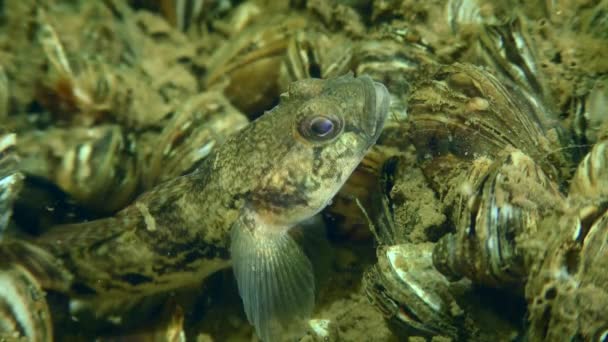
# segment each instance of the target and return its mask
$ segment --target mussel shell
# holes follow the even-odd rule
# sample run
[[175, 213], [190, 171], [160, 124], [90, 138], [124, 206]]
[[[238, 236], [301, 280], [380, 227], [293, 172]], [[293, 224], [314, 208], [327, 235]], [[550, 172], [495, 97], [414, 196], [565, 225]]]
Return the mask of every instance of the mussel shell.
[[[589, 229], [574, 215], [567, 213], [546, 225], [543, 230], [539, 231], [539, 238], [543, 239], [545, 250], [536, 260], [537, 264], [531, 270], [525, 293], [529, 303], [529, 321], [528, 338], [534, 341], [546, 340], [577, 339], [599, 341], [604, 341], [608, 333], [608, 293], [604, 285], [608, 282], [606, 271], [608, 264], [608, 210], [596, 218]], [[549, 235], [547, 229], [551, 230]]]
[[53, 337], [53, 330], [51, 316], [43, 288], [61, 291], [67, 291], [71, 283], [72, 277], [51, 254], [33, 245], [20, 240], [5, 240], [0, 245], [0, 341], [7, 337], [26, 337], [28, 341], [51, 341]]
[[579, 205], [578, 218], [581, 223], [575, 239], [582, 242], [582, 248], [580, 254], [580, 267], [578, 278], [584, 283], [590, 283], [603, 289], [608, 282], [608, 273], [604, 271], [608, 268], [608, 173], [606, 169], [606, 162], [608, 162], [608, 140], [597, 144], [588, 154], [579, 167], [572, 183], [571, 206]]
[[56, 184], [84, 205], [99, 212], [109, 212], [123, 207], [134, 196], [138, 181], [134, 145], [131, 137], [124, 134], [120, 126], [112, 125], [101, 125], [91, 128], [55, 128], [42, 131], [32, 131], [23, 133], [20, 137], [20, 142], [17, 146], [17, 150], [22, 158], [20, 165], [23, 172], [44, 178]]
[[518, 150], [510, 150], [506, 155], [489, 165], [485, 163], [474, 163], [470, 173], [468, 189], [463, 189], [454, 209], [453, 220], [456, 226], [456, 232], [448, 234], [439, 240], [433, 252], [433, 259], [435, 267], [448, 277], [455, 279], [466, 277], [477, 283], [493, 286], [505, 287], [511, 285], [522, 286], [527, 274], [521, 249], [518, 245], [518, 237], [536, 232], [538, 220], [542, 217], [544, 211], [562, 206], [563, 199], [556, 186], [533, 160]]
[[341, 76], [350, 70], [354, 44], [350, 39], [343, 35], [339, 34], [331, 34], [318, 30], [314, 29], [297, 32], [288, 44], [286, 55], [281, 64], [281, 73], [279, 79], [280, 89], [286, 89], [290, 83], [307, 78], [328, 78]]
[[174, 115], [164, 128], [160, 136], [154, 136], [154, 146], [161, 146], [157, 149], [151, 146], [138, 146], [146, 151], [151, 151], [152, 155], [149, 162], [144, 160], [140, 161], [142, 170], [146, 170], [144, 176], [144, 188], [148, 189], [157, 184], [168, 179], [180, 176], [192, 170], [213, 151], [214, 147], [218, 146], [231, 135], [246, 126], [249, 120], [242, 114], [219, 92], [205, 92], [188, 99], [183, 105], [179, 107]]
[[608, 308], [608, 295], [603, 287], [589, 286], [582, 286], [568, 280], [556, 278], [553, 282], [548, 282], [544, 292], [538, 295], [538, 299], [542, 298], [546, 302], [551, 304], [540, 305], [536, 304], [529, 306], [530, 310], [529, 318], [530, 323], [527, 333], [527, 341], [559, 341], [563, 340], [600, 341], [605, 341], [608, 334]]
[[25, 269], [18, 265], [2, 265], [0, 268], [0, 340], [10, 337], [15, 338], [26, 337], [28, 341], [40, 342], [45, 341], [51, 341], [53, 337], [53, 329], [48, 306], [45, 299], [45, 295], [35, 278]]
[[277, 100], [280, 93], [278, 81], [281, 64], [286, 53], [289, 41], [297, 31], [305, 28], [309, 23], [305, 17], [276, 15], [253, 24], [240, 32], [235, 36], [230, 44], [225, 44], [212, 55], [207, 64], [208, 74], [205, 80], [206, 87], [224, 87], [224, 91], [229, 100], [240, 110], [246, 114], [257, 115], [266, 109], [272, 107], [273, 102]]
[[572, 111], [574, 116], [573, 125], [573, 130], [579, 141], [590, 144], [594, 144], [600, 140], [608, 138], [608, 116], [605, 109], [608, 108], [608, 78], [604, 78], [595, 81], [594, 85], [591, 89], [588, 94], [579, 99], [573, 100]]
[[475, 47], [475, 53], [471, 58], [471, 62], [491, 67], [499, 72], [502, 78], [510, 80], [530, 92], [542, 97], [544, 92], [547, 88], [545, 84], [544, 73], [539, 71], [539, 59], [537, 55], [538, 51], [534, 47], [534, 43], [528, 34], [527, 18], [520, 16], [504, 23], [496, 24], [486, 24], [480, 30], [480, 35]]
[[23, 186], [23, 174], [18, 171], [19, 160], [15, 149], [16, 139], [16, 135], [12, 133], [0, 134], [0, 241], [4, 232], [6, 232], [10, 220], [13, 213], [13, 206]]
[[354, 49], [353, 66], [357, 75], [366, 74], [371, 76], [374, 80], [379, 81], [386, 85], [390, 92], [399, 97], [405, 97], [409, 94], [412, 81], [416, 78], [417, 72], [422, 66], [436, 63], [436, 57], [430, 53], [428, 49], [422, 46], [415, 44], [406, 44], [388, 39], [372, 39], [360, 41], [356, 44]]
[[580, 278], [583, 283], [590, 283], [606, 290], [605, 285], [608, 284], [608, 272], [605, 271], [608, 269], [608, 210], [606, 210], [593, 224], [585, 238], [581, 254], [581, 260]]
[[23, 240], [5, 239], [0, 245], [0, 266], [8, 268], [16, 267], [14, 265], [24, 268], [36, 281], [42, 288], [65, 292], [69, 289], [72, 281], [72, 276], [65, 268], [61, 262], [49, 252], [33, 244]]
[[411, 333], [425, 336], [446, 335], [455, 338], [459, 335], [459, 328], [464, 318], [463, 313], [450, 291], [450, 282], [432, 266], [432, 244], [402, 244], [385, 247], [381, 247], [377, 249], [378, 264], [365, 274], [365, 288], [369, 298], [381, 309], [390, 320]]
[[544, 123], [547, 114], [539, 102], [519, 88], [506, 81], [502, 82], [486, 69], [465, 64], [455, 64], [436, 68], [432, 68], [418, 78], [408, 102], [408, 115], [411, 123], [410, 138], [422, 158], [427, 159], [448, 154], [470, 161], [482, 156], [494, 156], [508, 146], [515, 147], [539, 162], [542, 168], [552, 177], [557, 177], [558, 171], [552, 162], [554, 153], [551, 143], [545, 135], [546, 127]]
[[604, 199], [608, 198], [608, 140], [604, 140], [596, 144], [579, 165], [570, 184], [570, 196], [595, 200]]
[[559, 210], [539, 223], [538, 232], [527, 237], [529, 267], [526, 294], [529, 304], [529, 322], [528, 337], [532, 340], [578, 339], [604, 341], [608, 335], [608, 293], [605, 286], [608, 281], [606, 270], [608, 266], [608, 200], [606, 189], [608, 182], [608, 174], [605, 170], [607, 141], [602, 141], [594, 146], [580, 164], [572, 181], [566, 210]]

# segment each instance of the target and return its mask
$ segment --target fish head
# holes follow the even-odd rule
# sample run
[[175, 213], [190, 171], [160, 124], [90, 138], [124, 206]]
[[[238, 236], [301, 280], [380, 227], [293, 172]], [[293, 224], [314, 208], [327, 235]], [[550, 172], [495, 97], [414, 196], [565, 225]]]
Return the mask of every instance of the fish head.
[[280, 145], [270, 150], [266, 160], [272, 163], [261, 176], [259, 186], [253, 192], [252, 203], [256, 208], [256, 212], [269, 222], [282, 227], [293, 225], [308, 218], [322, 210], [334, 196], [379, 137], [386, 119], [389, 105], [389, 94], [385, 87], [367, 76], [353, 77], [351, 74], [337, 78], [328, 80], [310, 79], [293, 83], [277, 107], [263, 116], [273, 122], [272, 134]]

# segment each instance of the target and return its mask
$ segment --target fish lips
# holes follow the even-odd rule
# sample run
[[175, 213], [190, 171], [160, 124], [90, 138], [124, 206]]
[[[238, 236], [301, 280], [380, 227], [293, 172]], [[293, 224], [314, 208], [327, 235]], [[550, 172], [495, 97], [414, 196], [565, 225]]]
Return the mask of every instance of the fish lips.
[[366, 100], [365, 109], [365, 114], [367, 117], [367, 125], [366, 130], [369, 135], [372, 145], [376, 141], [381, 133], [388, 115], [388, 111], [390, 103], [390, 95], [386, 87], [381, 83], [373, 81], [370, 76], [364, 75], [359, 77], [364, 84]]
[[375, 96], [375, 116], [376, 118], [373, 132], [374, 140], [378, 139], [379, 136], [383, 130], [384, 124], [387, 118], [390, 104], [390, 94], [387, 89], [383, 84], [378, 82], [374, 82]]

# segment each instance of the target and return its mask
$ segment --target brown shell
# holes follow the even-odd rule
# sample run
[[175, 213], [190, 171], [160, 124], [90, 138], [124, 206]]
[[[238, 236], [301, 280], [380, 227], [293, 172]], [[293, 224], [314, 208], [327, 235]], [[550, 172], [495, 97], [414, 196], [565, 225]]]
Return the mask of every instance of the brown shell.
[[221, 87], [230, 101], [240, 110], [247, 114], [260, 114], [263, 110], [268, 109], [280, 94], [278, 83], [280, 67], [286, 52], [289, 41], [297, 31], [303, 29], [309, 24], [305, 17], [295, 16], [276, 15], [253, 24], [237, 34], [229, 44], [225, 44], [212, 55], [207, 64], [208, 73], [205, 80], [206, 87]]
[[605, 190], [608, 183], [608, 174], [605, 170], [606, 148], [608, 142], [604, 141], [595, 145], [580, 164], [572, 181], [567, 208], [556, 212], [539, 223], [537, 233], [526, 237], [526, 250], [529, 267], [526, 295], [529, 303], [529, 318], [530, 324], [528, 335], [531, 340], [581, 339], [588, 340], [604, 340], [608, 334], [608, 292], [605, 287], [608, 280], [606, 269], [608, 265], [608, 212], [606, 204], [607, 199]]
[[557, 188], [532, 159], [518, 150], [512, 150], [492, 163], [475, 163], [470, 171], [455, 205], [453, 219], [456, 231], [441, 238], [433, 250], [433, 261], [438, 270], [451, 278], [457, 279], [464, 276], [478, 283], [494, 286], [522, 285], [527, 274], [521, 249], [518, 245], [519, 237], [536, 231], [538, 222], [546, 209], [561, 208], [563, 199]]
[[369, 297], [384, 313], [391, 320], [414, 335], [422, 335], [426, 336], [443, 335], [456, 339], [462, 332], [460, 326], [464, 318], [463, 313], [450, 290], [450, 282], [432, 266], [432, 244], [400, 244], [402, 245], [385, 246], [377, 248], [378, 264], [365, 274], [365, 289]]
[[89, 207], [103, 212], [112, 211], [123, 207], [134, 196], [138, 183], [138, 178], [132, 138], [124, 135], [121, 127], [114, 125], [100, 126], [90, 128], [56, 128], [43, 131], [35, 131], [25, 132], [19, 136], [19, 142], [17, 150], [22, 159], [19, 167], [26, 173], [35, 175], [50, 180], [82, 203]]
[[4, 239], [0, 245], [0, 285], [3, 290], [0, 294], [0, 340], [11, 338], [27, 337], [27, 341], [51, 341], [53, 337], [53, 327], [50, 312], [43, 289], [67, 291], [73, 278], [50, 253], [37, 247], [24, 242]]
[[604, 199], [608, 197], [608, 139], [597, 143], [585, 157], [579, 165], [570, 183], [569, 195], [594, 200]]
[[184, 102], [165, 125], [162, 132], [159, 136], [154, 136], [152, 142], [140, 144], [140, 151], [144, 156], [148, 151], [151, 155], [150, 162], [142, 161], [141, 169], [145, 170], [143, 176], [144, 188], [148, 189], [158, 183], [184, 174], [191, 171], [219, 145], [231, 135], [246, 126], [249, 120], [228, 101], [222, 93], [210, 91], [194, 96]]
[[288, 44], [286, 55], [282, 63], [279, 77], [280, 89], [287, 89], [287, 86], [292, 82], [308, 78], [325, 78], [336, 77], [347, 73], [350, 69], [353, 52], [353, 41], [340, 34], [330, 34], [320, 30], [308, 29], [308, 30], [297, 32]]
[[458, 158], [470, 161], [483, 156], [489, 157], [494, 156], [508, 146], [515, 147], [536, 160], [550, 177], [556, 178], [559, 173], [555, 165], [562, 161], [554, 151], [556, 147], [545, 135], [547, 128], [545, 123], [547, 115], [546, 111], [536, 99], [529, 94], [507, 82], [502, 82], [486, 69], [465, 64], [455, 64], [436, 68], [430, 68], [429, 72], [420, 74], [408, 102], [408, 112], [410, 124], [410, 139], [415, 146], [421, 158], [429, 160], [435, 157], [451, 154]]
[[22, 173], [18, 171], [19, 159], [15, 149], [16, 137], [15, 133], [8, 133], [0, 132], [0, 242], [9, 225], [9, 222], [13, 213], [13, 206], [23, 186], [23, 181], [24, 177]]

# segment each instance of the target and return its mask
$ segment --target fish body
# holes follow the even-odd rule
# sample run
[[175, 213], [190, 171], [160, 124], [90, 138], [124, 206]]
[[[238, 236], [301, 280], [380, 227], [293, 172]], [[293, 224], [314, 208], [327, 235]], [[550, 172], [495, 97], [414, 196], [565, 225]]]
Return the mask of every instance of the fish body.
[[54, 228], [33, 241], [56, 255], [74, 276], [71, 294], [77, 298], [139, 298], [152, 294], [198, 283], [208, 275], [232, 264], [247, 316], [262, 340], [275, 340], [310, 315], [314, 300], [314, 281], [310, 263], [288, 232], [292, 228], [321, 211], [340, 188], [380, 134], [387, 114], [389, 94], [384, 87], [365, 76], [355, 78], [349, 75], [329, 80], [310, 79], [293, 83], [278, 105], [226, 141], [193, 172], [161, 184], [138, 198], [134, 203], [110, 218]]

